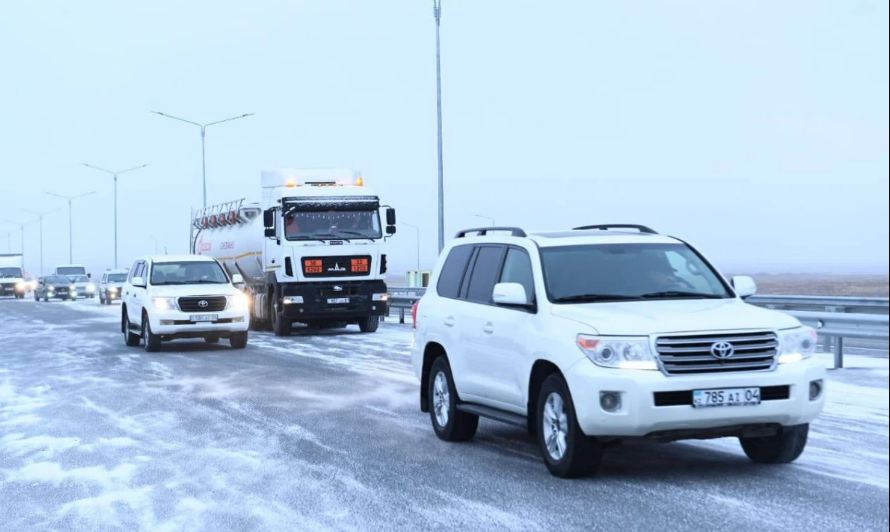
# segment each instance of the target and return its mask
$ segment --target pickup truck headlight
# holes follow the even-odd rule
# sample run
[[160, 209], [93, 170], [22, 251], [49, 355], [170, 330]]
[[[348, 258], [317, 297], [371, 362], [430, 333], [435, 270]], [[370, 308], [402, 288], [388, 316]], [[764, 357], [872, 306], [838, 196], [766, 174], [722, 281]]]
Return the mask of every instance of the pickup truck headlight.
[[778, 363], [782, 364], [796, 362], [809, 358], [816, 352], [817, 334], [815, 329], [805, 326], [792, 329], [778, 331], [779, 351]]
[[175, 298], [169, 297], [154, 297], [152, 299], [154, 308], [160, 311], [173, 310], [177, 310]]
[[228, 310], [239, 311], [248, 311], [250, 302], [249, 298], [246, 294], [242, 293], [233, 295], [227, 296], [228, 302], [227, 304]]
[[658, 366], [651, 350], [648, 337], [631, 337], [597, 336], [578, 334], [577, 339], [577, 345], [593, 363], [599, 366], [609, 368], [647, 370], [657, 370]]

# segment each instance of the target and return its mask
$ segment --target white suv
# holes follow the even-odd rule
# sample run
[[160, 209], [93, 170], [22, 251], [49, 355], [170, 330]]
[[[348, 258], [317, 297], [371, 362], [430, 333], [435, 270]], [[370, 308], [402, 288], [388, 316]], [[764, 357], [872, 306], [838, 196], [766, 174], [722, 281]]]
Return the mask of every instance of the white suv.
[[202, 338], [209, 343], [216, 343], [221, 338], [228, 338], [232, 348], [243, 348], [247, 345], [249, 322], [249, 299], [232, 284], [241, 282], [240, 275], [229, 276], [217, 261], [201, 256], [170, 256], [166, 255], [135, 260], [123, 289], [121, 328], [127, 346], [137, 346], [142, 338], [146, 351], [158, 351], [163, 341], [179, 338]]
[[480, 416], [523, 426], [536, 433], [546, 465], [554, 475], [568, 477], [593, 473], [601, 460], [604, 443], [637, 436], [659, 441], [737, 436], [747, 457], [759, 463], [787, 463], [799, 457], [806, 443], [809, 423], [823, 409], [825, 369], [813, 359], [817, 334], [789, 315], [749, 305], [741, 299], [756, 292], [751, 277], [735, 277], [729, 283], [690, 244], [637, 225], [607, 225], [528, 235], [518, 227], [463, 230], [443, 251], [427, 291], [415, 309], [414, 369], [421, 382], [420, 409], [429, 413], [435, 433], [445, 441], [472, 439]]

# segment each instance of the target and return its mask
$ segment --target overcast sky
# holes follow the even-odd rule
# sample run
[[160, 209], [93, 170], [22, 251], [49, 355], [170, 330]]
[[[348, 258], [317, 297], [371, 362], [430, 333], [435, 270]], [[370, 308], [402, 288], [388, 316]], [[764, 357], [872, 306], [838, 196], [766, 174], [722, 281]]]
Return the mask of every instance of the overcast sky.
[[[638, 222], [692, 241], [726, 271], [886, 272], [888, 261], [888, 4], [886, 0], [714, 1], [599, 1], [445, 0], [442, 29], [447, 233], [484, 223], [475, 213], [532, 229], [562, 228], [584, 223]], [[187, 247], [189, 207], [201, 203], [199, 130], [149, 113], [152, 108], [204, 122], [252, 111], [257, 116], [211, 128], [206, 137], [210, 202], [258, 196], [260, 170], [278, 167], [350, 167], [359, 169], [404, 221], [421, 226], [423, 262], [430, 265], [436, 254], [436, 168], [434, 39], [431, 0], [153, 1], [149, 2], [5, 0], [0, 25], [0, 219], [31, 220], [21, 209], [60, 210], [44, 218], [44, 270], [68, 260], [67, 214], [62, 201], [44, 194], [97, 192], [74, 205], [74, 259], [99, 272], [112, 262], [112, 183], [109, 177], [79, 166], [82, 161], [110, 168], [152, 164], [120, 179], [120, 262], [156, 248], [183, 253]], [[414, 232], [402, 225], [389, 253], [395, 271], [414, 266]], [[27, 269], [38, 272], [38, 225], [26, 225]], [[0, 252], [20, 247], [17, 227], [0, 224]]]

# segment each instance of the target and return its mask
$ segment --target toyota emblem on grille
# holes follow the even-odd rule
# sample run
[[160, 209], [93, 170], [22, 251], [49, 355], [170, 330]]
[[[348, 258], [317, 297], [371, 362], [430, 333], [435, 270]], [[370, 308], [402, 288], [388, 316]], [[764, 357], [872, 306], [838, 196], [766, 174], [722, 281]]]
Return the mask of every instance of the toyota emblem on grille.
[[723, 341], [713, 343], [710, 349], [711, 355], [716, 358], [721, 360], [731, 358], [734, 354], [734, 347], [732, 343]]
[[197, 302], [199, 307], [204, 308], [208, 307], [209, 304], [207, 300], [203, 300], [203, 299]]
[[334, 285], [333, 288], [334, 291], [343, 291], [343, 287], [338, 285]]

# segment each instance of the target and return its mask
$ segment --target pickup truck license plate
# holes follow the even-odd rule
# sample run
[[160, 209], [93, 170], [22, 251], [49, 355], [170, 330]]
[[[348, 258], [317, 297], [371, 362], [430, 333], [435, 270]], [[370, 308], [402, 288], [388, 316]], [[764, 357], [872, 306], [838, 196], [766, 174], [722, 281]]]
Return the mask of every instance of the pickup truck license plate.
[[327, 300], [328, 304], [347, 304], [350, 302], [350, 298], [328, 298]]
[[740, 406], [757, 405], [761, 402], [759, 386], [750, 388], [738, 388], [695, 390], [693, 392], [693, 406], [696, 408], [717, 407]]
[[194, 314], [190, 316], [190, 321], [195, 322], [201, 322], [216, 321], [218, 316], [217, 314]]

